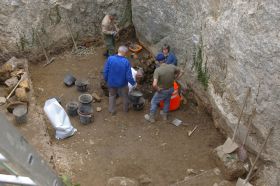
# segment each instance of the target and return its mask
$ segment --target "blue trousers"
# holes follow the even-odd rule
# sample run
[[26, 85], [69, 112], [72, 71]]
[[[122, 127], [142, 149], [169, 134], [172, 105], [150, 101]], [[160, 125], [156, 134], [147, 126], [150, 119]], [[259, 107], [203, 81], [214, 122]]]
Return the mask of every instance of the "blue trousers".
[[173, 92], [174, 90], [173, 86], [172, 88], [165, 90], [157, 91], [154, 95], [151, 101], [150, 115], [151, 114], [155, 114], [157, 110], [158, 104], [162, 101], [164, 101], [164, 106], [163, 111], [164, 113], [168, 113], [170, 104], [170, 100]]

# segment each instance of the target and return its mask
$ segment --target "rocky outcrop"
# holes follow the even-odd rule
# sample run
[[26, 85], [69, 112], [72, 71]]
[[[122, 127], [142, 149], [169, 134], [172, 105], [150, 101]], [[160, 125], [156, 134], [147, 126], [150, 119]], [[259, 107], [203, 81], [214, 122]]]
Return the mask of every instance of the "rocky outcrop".
[[[280, 20], [280, 2], [276, 0], [268, 1], [263, 0], [251, 1], [235, 0], [237, 1], [203, 0], [194, 1], [186, 0], [162, 1], [132, 0], [132, 18], [139, 40], [155, 54], [164, 43], [169, 43], [179, 59], [180, 66], [185, 68], [187, 81], [192, 81], [195, 86], [193, 88], [202, 102], [211, 107], [211, 111], [216, 125], [230, 135], [236, 125], [246, 92], [247, 87], [251, 87], [251, 93], [241, 123], [239, 139], [243, 138], [248, 119], [251, 115], [253, 108], [256, 107], [256, 114], [252, 116], [253, 122], [253, 131], [250, 135], [247, 147], [254, 152], [258, 150], [266, 135], [269, 128], [274, 126], [274, 131], [261, 158], [265, 161], [265, 167], [258, 185], [264, 184], [261, 180], [266, 180], [264, 185], [280, 185], [280, 179], [280, 127], [279, 123], [280, 103], [280, 34], [279, 30]], [[197, 73], [201, 73], [194, 67], [193, 53], [198, 50], [193, 41], [193, 37], [197, 39], [199, 35], [200, 44], [202, 51], [202, 60], [201, 69], [206, 77], [204, 81], [208, 80], [208, 87], [205, 91], [203, 86], [197, 86]]]
[[100, 35], [100, 24], [106, 12], [115, 9], [118, 15], [120, 24], [122, 26], [127, 26], [130, 22], [130, 1], [126, 0], [54, 0], [8, 0], [0, 0], [0, 61], [4, 61], [8, 59], [13, 55], [20, 56], [18, 55], [31, 52], [35, 54], [37, 51], [42, 54], [40, 46], [36, 37], [36, 32], [41, 37], [46, 48], [52, 52], [56, 52], [63, 48], [71, 46], [72, 43], [69, 31], [66, 25], [67, 20], [71, 27], [74, 36], [76, 40], [89, 42], [97, 39]]

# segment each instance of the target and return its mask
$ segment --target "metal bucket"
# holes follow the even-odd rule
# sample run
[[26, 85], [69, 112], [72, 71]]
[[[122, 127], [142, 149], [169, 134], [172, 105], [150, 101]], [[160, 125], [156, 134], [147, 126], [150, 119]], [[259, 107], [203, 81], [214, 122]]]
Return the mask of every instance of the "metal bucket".
[[79, 113], [77, 113], [78, 107], [79, 106], [78, 102], [70, 102], [66, 104], [66, 110], [68, 115], [71, 116], [75, 116]]
[[15, 116], [15, 120], [17, 124], [22, 124], [27, 122], [27, 106], [23, 105], [18, 105], [20, 106], [15, 107], [13, 111], [13, 115]]

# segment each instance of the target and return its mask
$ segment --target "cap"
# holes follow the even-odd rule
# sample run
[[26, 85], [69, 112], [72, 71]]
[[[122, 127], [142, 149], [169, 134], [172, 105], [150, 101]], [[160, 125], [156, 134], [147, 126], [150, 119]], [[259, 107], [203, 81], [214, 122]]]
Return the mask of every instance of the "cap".
[[156, 60], [158, 61], [162, 61], [166, 58], [165, 57], [162, 53], [160, 53], [156, 56]]

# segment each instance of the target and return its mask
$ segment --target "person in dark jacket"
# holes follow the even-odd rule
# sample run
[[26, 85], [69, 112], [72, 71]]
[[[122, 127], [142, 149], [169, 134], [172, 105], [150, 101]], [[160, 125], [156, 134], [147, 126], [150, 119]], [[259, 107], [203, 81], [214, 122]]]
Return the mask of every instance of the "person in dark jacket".
[[177, 59], [174, 53], [170, 52], [170, 46], [166, 44], [164, 44], [162, 48], [162, 52], [158, 53], [161, 54], [165, 55], [164, 56], [164, 62], [167, 64], [172, 64], [176, 66], [177, 66]]
[[113, 115], [115, 115], [116, 111], [115, 107], [116, 105], [116, 98], [117, 94], [118, 94], [123, 97], [124, 111], [127, 112], [128, 110], [128, 103], [129, 105], [128, 96], [128, 83], [130, 83], [135, 89], [136, 84], [135, 80], [133, 78], [131, 70], [131, 66], [130, 63], [126, 57], [125, 57], [129, 49], [125, 46], [120, 46], [118, 50], [118, 54], [116, 55], [110, 56], [105, 64], [103, 72], [104, 78], [109, 88], [109, 112]]

